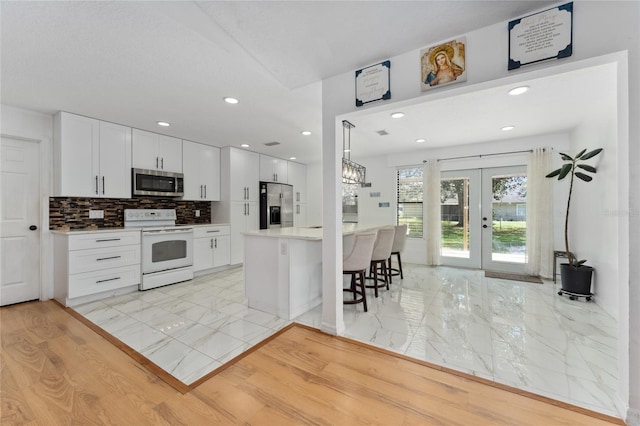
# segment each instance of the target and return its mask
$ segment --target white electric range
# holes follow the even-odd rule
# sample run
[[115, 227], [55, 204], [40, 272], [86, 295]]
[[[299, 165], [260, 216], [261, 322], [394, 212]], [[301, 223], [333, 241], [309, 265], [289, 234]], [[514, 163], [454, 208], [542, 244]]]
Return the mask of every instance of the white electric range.
[[142, 273], [140, 291], [188, 280], [193, 279], [193, 228], [175, 225], [177, 215], [175, 209], [124, 209], [124, 224], [126, 228], [141, 228], [141, 264]]

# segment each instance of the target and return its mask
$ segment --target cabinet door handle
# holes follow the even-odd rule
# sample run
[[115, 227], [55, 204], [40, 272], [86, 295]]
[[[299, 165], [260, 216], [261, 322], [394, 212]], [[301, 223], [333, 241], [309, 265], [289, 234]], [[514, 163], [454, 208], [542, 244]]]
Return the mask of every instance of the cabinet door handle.
[[217, 238], [213, 239], [215, 240], [214, 245], [215, 248], [217, 248]]
[[213, 239], [211, 239], [210, 242], [210, 248], [213, 249]]
[[164, 164], [163, 166], [164, 162], [164, 158], [161, 158], [161, 169], [164, 169]]
[[160, 168], [159, 167], [159, 157], [156, 157], [156, 169]]
[[299, 203], [300, 199], [300, 192], [296, 192], [296, 201], [298, 201]]
[[114, 278], [101, 280], [97, 280], [96, 282], [97, 284], [106, 282], [113, 281], [121, 279], [121, 277], [118, 277]]
[[203, 187], [204, 186], [200, 185], [200, 197], [203, 198]]
[[120, 238], [112, 238], [108, 239], [99, 239], [95, 241], [97, 242], [103, 242], [116, 241], [120, 241]]
[[98, 181], [99, 178], [96, 174], [95, 181], [95, 191], [96, 195], [99, 194]]
[[98, 258], [95, 260], [100, 261], [109, 260], [121, 258], [123, 256], [117, 255], [119, 256], [114, 256], [102, 258]]
[[104, 196], [105, 192], [105, 178], [106, 177], [102, 176], [102, 193]]
[[207, 189], [205, 184], [204, 187], [204, 197], [206, 200], [207, 194], [206, 196]]

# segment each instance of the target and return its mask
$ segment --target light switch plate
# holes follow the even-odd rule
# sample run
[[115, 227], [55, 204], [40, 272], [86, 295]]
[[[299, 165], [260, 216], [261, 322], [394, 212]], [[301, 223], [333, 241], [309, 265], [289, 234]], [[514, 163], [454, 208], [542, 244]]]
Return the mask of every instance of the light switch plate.
[[104, 210], [89, 210], [89, 218], [92, 219], [103, 219], [104, 217]]

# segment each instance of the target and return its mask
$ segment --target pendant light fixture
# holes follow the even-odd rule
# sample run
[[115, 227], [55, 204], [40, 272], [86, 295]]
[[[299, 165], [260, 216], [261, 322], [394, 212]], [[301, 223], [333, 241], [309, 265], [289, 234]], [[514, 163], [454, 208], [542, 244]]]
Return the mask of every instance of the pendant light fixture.
[[364, 185], [366, 180], [366, 168], [359, 164], [350, 160], [351, 149], [350, 142], [350, 130], [356, 126], [346, 120], [343, 120], [343, 145], [342, 168], [342, 177], [343, 183], [356, 184]]

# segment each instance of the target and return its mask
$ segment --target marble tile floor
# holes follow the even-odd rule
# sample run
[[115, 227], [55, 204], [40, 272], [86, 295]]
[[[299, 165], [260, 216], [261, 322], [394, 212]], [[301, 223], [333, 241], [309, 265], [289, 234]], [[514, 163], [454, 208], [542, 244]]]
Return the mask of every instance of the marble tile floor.
[[[345, 336], [378, 347], [613, 416], [622, 417], [616, 407], [617, 367], [617, 322], [594, 303], [575, 301], [557, 295], [558, 286], [547, 280], [543, 285], [484, 277], [483, 271], [406, 264], [403, 281], [396, 277], [390, 291], [382, 291], [376, 300], [368, 289], [369, 312], [364, 313], [361, 305], [344, 305]], [[187, 385], [210, 372], [288, 324], [287, 320], [249, 308], [243, 293], [242, 267], [228, 270], [165, 287], [124, 295], [79, 306], [75, 310], [143, 355]], [[322, 310], [320, 305], [294, 321], [320, 329]]]
[[[484, 277], [484, 271], [428, 266], [404, 264], [404, 281], [396, 277], [389, 291], [382, 291], [376, 300], [372, 292], [367, 294], [368, 312], [364, 312], [361, 304], [344, 306], [345, 337], [349, 338], [422, 360], [616, 417], [623, 417], [616, 395], [617, 381], [617, 322], [593, 302], [574, 301], [556, 294], [561, 285], [548, 281], [538, 284]], [[320, 328], [321, 306], [298, 317], [296, 322]]]
[[152, 361], [158, 366], [185, 384], [189, 385], [289, 324], [287, 320], [249, 308], [243, 290], [242, 268], [238, 267], [213, 274], [197, 277], [192, 280], [141, 292], [131, 293], [77, 306], [74, 310]]

